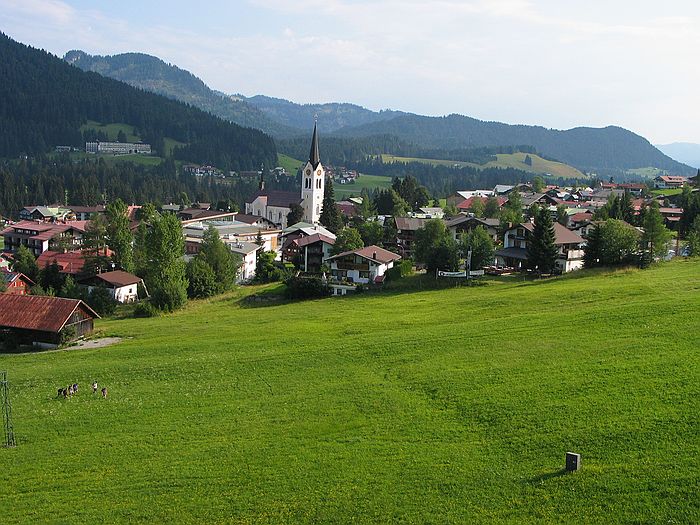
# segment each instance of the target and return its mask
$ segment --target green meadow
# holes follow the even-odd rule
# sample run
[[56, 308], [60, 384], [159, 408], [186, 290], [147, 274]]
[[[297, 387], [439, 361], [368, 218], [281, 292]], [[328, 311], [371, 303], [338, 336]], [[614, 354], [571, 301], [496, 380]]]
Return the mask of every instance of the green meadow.
[[[382, 158], [384, 162], [418, 162], [428, 164], [435, 166], [462, 167], [470, 167], [478, 169], [493, 168], [513, 168], [529, 172], [534, 174], [549, 175], [557, 177], [583, 179], [588, 178], [584, 174], [577, 169], [564, 163], [545, 159], [535, 154], [529, 154], [519, 152], [511, 154], [496, 154], [497, 160], [481, 164], [467, 162], [447, 160], [443, 160], [409, 157], [405, 157], [383, 154]], [[525, 160], [528, 155], [531, 160], [531, 164], [526, 164]]]
[[[17, 449], [0, 449], [1, 523], [388, 523], [699, 523], [700, 261], [685, 260], [639, 270], [582, 272], [540, 282], [503, 278], [472, 287], [436, 286], [428, 276], [412, 277], [380, 293], [255, 307], [245, 305], [244, 295], [265, 290], [249, 287], [215, 299], [193, 302], [182, 312], [154, 319], [113, 319], [97, 322], [100, 334], [122, 336], [122, 343], [104, 348], [0, 356], [0, 368], [9, 372]], [[568, 474], [562, 471], [567, 450], [582, 454], [582, 470]], [[56, 399], [56, 388], [78, 381], [81, 391], [71, 400]], [[87, 390], [93, 378], [110, 389], [105, 400]]]
[[392, 183], [392, 178], [388, 176], [383, 176], [360, 174], [355, 183], [342, 185], [338, 182], [334, 182], [333, 186], [335, 199], [338, 201], [347, 199], [354, 196], [359, 197], [364, 188], [370, 191], [386, 189], [390, 188]]

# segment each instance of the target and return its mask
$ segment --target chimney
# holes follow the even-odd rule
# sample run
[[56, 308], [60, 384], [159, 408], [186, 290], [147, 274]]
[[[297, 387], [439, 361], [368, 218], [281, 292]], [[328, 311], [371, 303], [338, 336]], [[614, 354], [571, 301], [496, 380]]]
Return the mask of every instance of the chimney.
[[372, 255], [373, 260], [376, 260], [377, 256], [377, 254], [375, 250]]

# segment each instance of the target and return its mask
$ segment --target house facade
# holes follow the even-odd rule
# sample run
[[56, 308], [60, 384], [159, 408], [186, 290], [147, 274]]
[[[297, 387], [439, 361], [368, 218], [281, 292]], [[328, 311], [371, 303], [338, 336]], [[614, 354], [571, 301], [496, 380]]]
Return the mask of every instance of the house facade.
[[380, 284], [384, 281], [386, 272], [393, 267], [395, 262], [400, 260], [401, 256], [374, 245], [355, 250], [344, 252], [326, 259], [330, 267], [331, 273], [329, 284], [333, 290], [333, 295], [344, 295], [355, 289], [357, 285]]
[[34, 282], [22, 273], [1, 269], [0, 270], [0, 283], [4, 283], [5, 291], [0, 293], [19, 295], [29, 295], [31, 288], [34, 284]]
[[654, 181], [654, 187], [657, 189], [671, 189], [680, 188], [687, 183], [688, 179], [682, 176], [663, 175], [655, 178]]
[[306, 236], [297, 236], [289, 239], [285, 244], [282, 256], [283, 261], [293, 263], [295, 267], [304, 272], [313, 273], [320, 273], [324, 260], [330, 257], [332, 248], [335, 243], [335, 238], [327, 236], [321, 233], [316, 233]]
[[21, 244], [25, 246], [37, 257], [44, 252], [54, 248], [60, 248], [73, 249], [82, 245], [82, 239], [87, 227], [87, 221], [77, 221], [62, 223], [46, 223], [27, 221], [21, 221], [6, 228], [0, 233], [4, 239], [5, 251], [15, 252]]
[[446, 222], [446, 227], [450, 232], [453, 239], [458, 240], [463, 234], [468, 233], [480, 226], [485, 228], [487, 232], [494, 242], [498, 242], [498, 231], [500, 223], [499, 219], [483, 218], [478, 218], [465, 215], [460, 215]]
[[[522, 270], [527, 269], [527, 247], [534, 228], [534, 223], [521, 223], [505, 232], [503, 240], [503, 248], [495, 252], [497, 266], [504, 266]], [[584, 246], [585, 240], [580, 236], [558, 223], [554, 223], [555, 241], [558, 251], [557, 259], [555, 264], [557, 269], [563, 273], [581, 269], [583, 265]]]
[[105, 272], [92, 276], [86, 279], [81, 280], [80, 284], [85, 285], [91, 293], [96, 287], [105, 287], [109, 292], [111, 297], [116, 301], [124, 304], [138, 301], [138, 286], [143, 284], [143, 280], [140, 277], [124, 271], [118, 270], [117, 271]]

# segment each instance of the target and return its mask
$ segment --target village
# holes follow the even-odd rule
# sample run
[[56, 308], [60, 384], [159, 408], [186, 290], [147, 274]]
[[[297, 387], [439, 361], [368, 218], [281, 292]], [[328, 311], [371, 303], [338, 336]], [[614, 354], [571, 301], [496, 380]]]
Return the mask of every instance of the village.
[[[156, 210], [151, 206], [120, 204], [110, 212], [109, 206], [31, 205], [18, 211], [19, 221], [7, 221], [2, 231], [0, 315], [0, 330], [20, 341], [50, 346], [68, 342], [92, 333], [94, 318], [113, 311], [114, 305], [141, 301], [150, 297], [149, 288], [158, 287], [158, 277], [134, 274], [137, 265], [126, 263], [122, 252], [146, 235], [148, 216], [168, 217], [182, 239], [170, 246], [173, 264], [188, 265], [189, 297], [205, 297], [213, 286], [197, 291], [203, 269], [195, 264], [204, 246], [224, 246], [234, 269], [214, 277], [238, 285], [294, 277], [300, 284], [323, 292], [301, 293], [300, 298], [325, 293], [336, 296], [383, 287], [385, 280], [422, 270], [453, 279], [536, 272], [538, 276], [568, 273], [590, 265], [643, 264], [645, 254], [650, 260], [691, 254], [692, 246], [680, 242], [681, 234], [690, 231], [699, 209], [698, 179], [661, 175], [654, 180], [655, 193], [646, 184], [608, 182], [592, 187], [577, 188], [546, 185], [538, 176], [533, 182], [458, 191], [447, 197], [444, 207], [419, 204], [401, 214], [379, 215], [360, 196], [337, 202], [333, 201], [332, 180], [321, 162], [318, 134], [314, 127], [309, 158], [302, 171], [301, 193], [266, 189], [264, 171], [251, 173], [259, 178], [258, 191], [245, 203], [245, 212], [215, 210], [210, 203], [193, 203], [189, 206], [167, 204]], [[600, 246], [603, 231], [608, 225], [619, 238], [615, 246]], [[547, 241], [550, 255], [534, 254], [534, 244]], [[541, 223], [549, 240], [535, 237]], [[677, 204], [680, 197], [692, 211], [692, 215]], [[111, 232], [116, 221], [122, 225], [122, 232]], [[397, 193], [410, 184], [397, 181]], [[644, 230], [657, 229], [650, 238]]]

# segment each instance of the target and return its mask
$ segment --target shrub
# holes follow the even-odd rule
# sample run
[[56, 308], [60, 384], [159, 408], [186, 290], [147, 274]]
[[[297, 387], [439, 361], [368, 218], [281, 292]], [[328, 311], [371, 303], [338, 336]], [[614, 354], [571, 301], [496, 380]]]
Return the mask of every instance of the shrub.
[[386, 272], [386, 276], [388, 280], [394, 280], [414, 274], [413, 273], [413, 265], [412, 261], [407, 259], [408, 260], [403, 260], [396, 264]]
[[292, 276], [285, 280], [286, 287], [285, 296], [291, 299], [306, 299], [323, 297], [331, 295], [331, 289], [328, 284], [318, 277], [298, 277]]
[[134, 318], [144, 318], [157, 317], [160, 313], [158, 309], [149, 302], [140, 302], [135, 308], [133, 314]]

